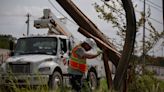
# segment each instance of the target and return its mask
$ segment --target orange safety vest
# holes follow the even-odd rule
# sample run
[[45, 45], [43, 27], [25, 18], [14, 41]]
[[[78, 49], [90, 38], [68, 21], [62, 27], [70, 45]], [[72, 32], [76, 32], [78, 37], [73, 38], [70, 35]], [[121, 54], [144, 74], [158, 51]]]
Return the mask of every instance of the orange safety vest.
[[85, 73], [85, 72], [87, 69], [86, 63], [86, 59], [82, 59], [78, 58], [78, 55], [76, 54], [76, 50], [81, 46], [77, 45], [79, 46], [74, 47], [72, 51], [69, 63], [69, 66], [73, 69], [79, 70], [84, 73]]

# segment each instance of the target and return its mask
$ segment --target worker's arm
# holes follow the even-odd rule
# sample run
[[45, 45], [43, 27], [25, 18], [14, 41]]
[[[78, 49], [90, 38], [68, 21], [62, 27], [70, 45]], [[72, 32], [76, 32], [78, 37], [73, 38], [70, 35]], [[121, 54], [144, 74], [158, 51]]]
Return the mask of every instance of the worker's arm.
[[92, 54], [86, 53], [84, 49], [80, 48], [76, 51], [76, 53], [77, 55], [82, 58], [87, 59], [92, 59], [100, 55], [102, 52], [97, 52], [97, 54]]
[[93, 54], [85, 53], [82, 57], [82, 58], [91, 59], [95, 58], [101, 54], [102, 53]]

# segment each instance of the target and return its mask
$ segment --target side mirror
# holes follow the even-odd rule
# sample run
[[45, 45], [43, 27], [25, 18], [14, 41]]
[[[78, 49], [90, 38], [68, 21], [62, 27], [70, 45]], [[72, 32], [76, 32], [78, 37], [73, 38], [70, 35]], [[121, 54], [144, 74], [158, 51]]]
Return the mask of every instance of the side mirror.
[[12, 41], [10, 41], [9, 44], [9, 48], [12, 52], [14, 47], [14, 42]]
[[14, 56], [14, 53], [15, 52], [11, 51], [9, 56]]

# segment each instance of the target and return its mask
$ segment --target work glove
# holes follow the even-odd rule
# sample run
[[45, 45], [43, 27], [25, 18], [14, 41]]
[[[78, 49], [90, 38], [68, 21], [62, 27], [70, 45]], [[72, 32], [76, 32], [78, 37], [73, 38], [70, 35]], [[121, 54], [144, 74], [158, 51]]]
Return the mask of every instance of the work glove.
[[102, 50], [98, 50], [97, 53], [99, 55], [103, 53], [103, 51]]

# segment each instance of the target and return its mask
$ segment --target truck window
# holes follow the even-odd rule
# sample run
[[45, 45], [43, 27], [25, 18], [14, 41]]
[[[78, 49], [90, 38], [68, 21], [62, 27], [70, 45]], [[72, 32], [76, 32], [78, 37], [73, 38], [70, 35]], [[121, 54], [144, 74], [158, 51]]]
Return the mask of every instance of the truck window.
[[23, 38], [19, 39], [15, 50], [14, 53], [16, 55], [32, 54], [45, 54], [56, 55], [57, 49], [57, 40], [56, 38], [46, 37], [32, 37], [30, 38]]
[[60, 45], [61, 49], [65, 54], [67, 51], [67, 46], [66, 39], [60, 39]]

